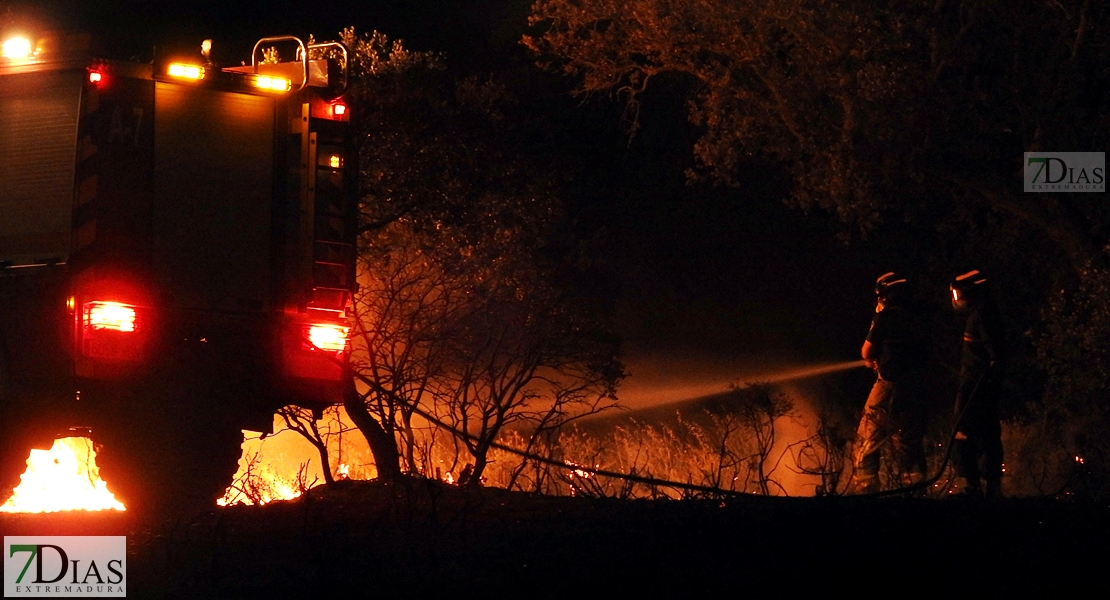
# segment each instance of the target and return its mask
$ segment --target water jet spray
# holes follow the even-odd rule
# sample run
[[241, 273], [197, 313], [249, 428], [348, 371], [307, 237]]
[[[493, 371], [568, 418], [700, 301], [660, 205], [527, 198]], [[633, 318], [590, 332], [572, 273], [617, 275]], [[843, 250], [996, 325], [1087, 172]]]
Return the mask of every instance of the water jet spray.
[[865, 360], [855, 360], [821, 365], [793, 368], [755, 377], [737, 381], [733, 386], [740, 388], [761, 384], [776, 383], [834, 373], [866, 366]]

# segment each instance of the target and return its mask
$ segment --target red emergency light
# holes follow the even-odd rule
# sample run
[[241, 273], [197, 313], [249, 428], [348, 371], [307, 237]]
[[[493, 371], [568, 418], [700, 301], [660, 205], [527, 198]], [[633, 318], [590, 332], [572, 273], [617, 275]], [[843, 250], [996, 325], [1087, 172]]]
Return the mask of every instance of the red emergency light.
[[115, 360], [138, 360], [143, 354], [144, 340], [141, 310], [136, 306], [117, 302], [103, 301], [93, 301], [83, 303], [81, 313], [81, 346], [83, 354], [88, 357]]
[[331, 105], [332, 116], [335, 118], [341, 118], [346, 115], [347, 107], [344, 103], [340, 102], [336, 102]]
[[340, 381], [343, 375], [342, 361], [349, 350], [349, 339], [350, 329], [342, 324], [333, 322], [302, 323], [296, 325], [296, 334], [289, 339], [284, 351], [284, 370], [286, 375], [308, 380]]
[[88, 76], [88, 80], [90, 84], [96, 85], [100, 83], [103, 79], [103, 74], [98, 71], [94, 70], [89, 72]]
[[348, 338], [349, 329], [340, 325], [328, 324], [314, 324], [307, 327], [308, 340], [312, 346], [321, 350], [328, 351], [341, 352], [346, 349]]
[[87, 302], [84, 307], [84, 325], [87, 330], [108, 329], [129, 332], [135, 332], [136, 316], [136, 311], [134, 306], [113, 302]]

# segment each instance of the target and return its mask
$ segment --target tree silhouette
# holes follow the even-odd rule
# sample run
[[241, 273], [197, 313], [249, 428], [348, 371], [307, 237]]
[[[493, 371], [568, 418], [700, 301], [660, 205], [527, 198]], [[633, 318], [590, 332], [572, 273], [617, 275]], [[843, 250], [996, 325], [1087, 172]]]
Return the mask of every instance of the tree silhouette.
[[350, 28], [341, 36], [353, 51], [351, 103], [360, 137], [360, 291], [356, 299], [356, 352], [351, 364], [361, 381], [345, 402], [355, 424], [383, 448], [374, 451], [380, 472], [387, 475], [399, 461], [408, 472], [430, 474], [433, 468], [422, 462], [414, 415], [418, 406], [476, 437], [462, 440], [474, 459], [473, 482], [479, 484], [491, 444], [506, 427], [519, 426], [541, 432], [609, 404], [623, 370], [616, 358], [618, 346], [597, 306], [572, 285], [589, 264], [554, 191], [560, 174], [524, 149], [543, 128], [518, 109], [515, 98], [495, 80], [459, 79], [443, 69], [443, 56], [414, 52], [376, 32], [358, 37]]
[[1052, 240], [1078, 267], [1101, 250], [1110, 222], [1100, 202], [1073, 197], [1066, 203], [1050, 194], [1019, 194], [1022, 151], [1107, 147], [1110, 113], [1107, 109], [1110, 47], [1110, 8], [1105, 0], [1073, 0], [1061, 3], [1026, 3], [950, 1], [922, 4], [795, 0], [774, 0], [759, 3], [661, 0], [539, 0], [530, 19], [538, 33], [523, 38], [547, 66], [578, 78], [580, 94], [611, 93], [627, 102], [633, 132], [638, 121], [639, 100], [657, 77], [677, 76], [688, 82], [687, 115], [702, 133], [694, 148], [699, 168], [690, 175], [737, 185], [740, 167], [770, 158], [794, 176], [793, 202], [804, 208], [821, 207], [863, 232], [882, 222], [960, 217], [954, 203], [971, 202], [1027, 224]]

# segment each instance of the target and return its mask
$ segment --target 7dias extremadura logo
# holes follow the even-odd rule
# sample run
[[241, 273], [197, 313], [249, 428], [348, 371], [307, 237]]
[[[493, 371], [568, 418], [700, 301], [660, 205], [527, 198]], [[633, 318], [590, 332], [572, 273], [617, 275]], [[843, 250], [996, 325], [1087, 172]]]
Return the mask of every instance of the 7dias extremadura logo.
[[5, 536], [3, 548], [4, 572], [4, 598], [79, 597], [125, 597], [126, 573], [126, 537], [120, 536]]
[[1024, 157], [1024, 192], [1106, 192], [1105, 152], [1025, 152]]

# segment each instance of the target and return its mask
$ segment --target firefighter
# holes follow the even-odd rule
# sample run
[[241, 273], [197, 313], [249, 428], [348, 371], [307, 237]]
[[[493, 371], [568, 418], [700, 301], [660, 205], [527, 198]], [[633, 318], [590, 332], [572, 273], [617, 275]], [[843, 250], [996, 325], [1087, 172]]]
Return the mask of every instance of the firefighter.
[[1001, 391], [999, 373], [1003, 343], [1003, 330], [998, 312], [991, 296], [986, 275], [980, 269], [971, 269], [956, 276], [950, 286], [953, 309], [966, 317], [963, 335], [961, 364], [957, 396], [954, 409], [956, 420], [955, 446], [958, 472], [965, 481], [964, 494], [977, 496], [982, 493], [981, 485], [985, 480], [987, 497], [998, 497], [1001, 492], [1003, 450], [1001, 441], [1000, 408]]
[[910, 485], [924, 480], [925, 460], [923, 437], [925, 420], [921, 373], [924, 362], [924, 355], [920, 325], [916, 312], [910, 308], [910, 291], [906, 279], [893, 272], [887, 272], [876, 280], [876, 313], [861, 350], [862, 359], [878, 374], [868, 398], [858, 427], [854, 458], [853, 488], [858, 494], [878, 491], [880, 458], [884, 452], [897, 464], [903, 485]]

